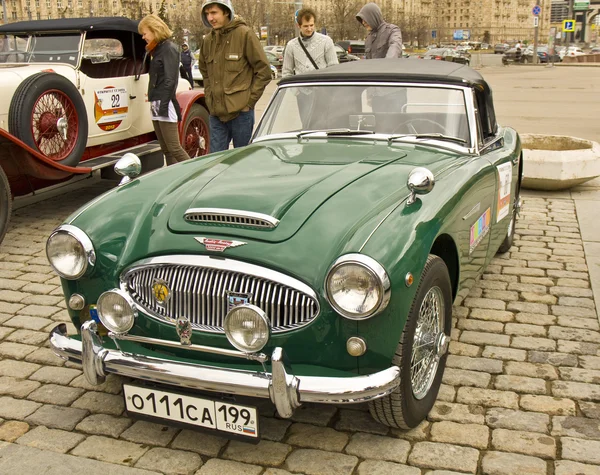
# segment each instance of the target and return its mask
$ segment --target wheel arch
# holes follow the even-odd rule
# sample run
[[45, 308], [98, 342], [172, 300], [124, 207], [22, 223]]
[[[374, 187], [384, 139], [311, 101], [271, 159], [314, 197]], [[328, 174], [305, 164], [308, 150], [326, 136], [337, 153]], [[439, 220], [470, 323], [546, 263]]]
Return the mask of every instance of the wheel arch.
[[458, 285], [460, 277], [460, 266], [458, 250], [454, 239], [448, 234], [442, 234], [437, 236], [431, 247], [430, 253], [442, 259], [447, 266], [451, 282], [452, 294], [453, 299], [455, 299], [458, 291]]
[[181, 141], [183, 138], [185, 122], [191, 108], [193, 104], [198, 104], [208, 110], [206, 104], [204, 92], [192, 90], [184, 91], [177, 93], [176, 97], [181, 109], [182, 120], [179, 123], [179, 135]]

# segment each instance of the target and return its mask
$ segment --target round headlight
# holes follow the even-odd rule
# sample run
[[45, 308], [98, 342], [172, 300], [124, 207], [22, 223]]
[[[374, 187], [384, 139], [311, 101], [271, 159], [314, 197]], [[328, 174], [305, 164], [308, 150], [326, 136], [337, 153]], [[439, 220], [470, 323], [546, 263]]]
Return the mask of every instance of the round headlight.
[[382, 266], [370, 257], [358, 254], [350, 254], [340, 258], [332, 265], [326, 280], [326, 293], [328, 300], [337, 312], [347, 318], [359, 320], [368, 318], [383, 310], [389, 301], [390, 293], [390, 283], [387, 274]]
[[121, 334], [129, 331], [133, 327], [134, 321], [137, 316], [137, 309], [132, 299], [122, 291], [117, 289], [113, 289], [100, 295], [97, 302], [97, 310], [100, 320], [105, 327], [110, 331]]
[[85, 233], [76, 227], [69, 225], [65, 225], [60, 227], [52, 233], [47, 242], [46, 247], [46, 252], [49, 263], [57, 273], [62, 277], [69, 280], [74, 280], [79, 278], [85, 274], [89, 266], [95, 264], [95, 252], [91, 241]]
[[260, 351], [265, 346], [269, 339], [270, 335], [270, 322], [266, 315], [260, 308], [250, 304], [245, 304], [234, 307], [230, 310], [226, 316], [224, 322], [224, 331], [230, 343], [239, 350], [247, 353]]

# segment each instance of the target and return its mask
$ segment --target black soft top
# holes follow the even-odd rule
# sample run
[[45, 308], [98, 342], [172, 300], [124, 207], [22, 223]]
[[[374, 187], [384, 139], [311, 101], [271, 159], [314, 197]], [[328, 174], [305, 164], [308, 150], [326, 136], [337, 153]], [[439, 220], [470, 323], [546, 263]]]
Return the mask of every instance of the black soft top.
[[91, 17], [87, 18], [70, 18], [43, 20], [37, 20], [17, 22], [7, 24], [0, 26], [0, 34], [5, 33], [36, 33], [66, 31], [87, 31], [118, 30], [138, 33], [138, 25], [139, 21], [132, 20], [124, 17]]
[[481, 85], [486, 91], [490, 88], [479, 73], [467, 66], [458, 63], [415, 59], [399, 58], [397, 59], [377, 59], [353, 61], [299, 75], [291, 76], [281, 79], [279, 85], [299, 82], [336, 81], [392, 81], [428, 83], [435, 82], [447, 84], [466, 85]]

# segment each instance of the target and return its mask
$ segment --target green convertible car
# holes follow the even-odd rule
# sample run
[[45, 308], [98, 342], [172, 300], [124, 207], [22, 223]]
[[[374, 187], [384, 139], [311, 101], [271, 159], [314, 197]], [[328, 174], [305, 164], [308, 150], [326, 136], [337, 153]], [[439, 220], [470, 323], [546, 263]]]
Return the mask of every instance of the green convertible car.
[[51, 331], [50, 344], [55, 353], [81, 365], [89, 383], [100, 384], [109, 372], [125, 376], [123, 390], [127, 412], [133, 417], [213, 430], [252, 441], [260, 438], [257, 409], [248, 400], [270, 398], [280, 417], [289, 418], [302, 403], [368, 403], [374, 419], [398, 428], [413, 428], [426, 417], [437, 396], [444, 371], [452, 324], [452, 304], [460, 302], [497, 252], [506, 252], [512, 243], [519, 206], [522, 160], [520, 138], [514, 130], [497, 125], [490, 88], [477, 72], [461, 64], [398, 59], [351, 62], [280, 81], [249, 146], [203, 156], [139, 177], [140, 161], [129, 153], [116, 164], [115, 171], [124, 177], [121, 185], [81, 208], [52, 233], [47, 242], [47, 258], [61, 278], [68, 309], [79, 334], [67, 335], [64, 323]]

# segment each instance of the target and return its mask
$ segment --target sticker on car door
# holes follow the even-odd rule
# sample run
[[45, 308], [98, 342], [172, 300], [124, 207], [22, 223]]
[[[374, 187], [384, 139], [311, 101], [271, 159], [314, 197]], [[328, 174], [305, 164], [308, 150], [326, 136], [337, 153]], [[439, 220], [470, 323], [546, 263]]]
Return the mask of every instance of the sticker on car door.
[[510, 201], [510, 195], [512, 179], [512, 167], [511, 163], [504, 163], [497, 166], [498, 174], [498, 193], [497, 216], [496, 222], [498, 222], [509, 215]]
[[122, 122], [127, 116], [129, 110], [128, 105], [129, 96], [126, 88], [122, 87], [107, 86], [104, 89], [94, 90], [94, 116], [97, 126], [105, 131], [111, 131], [117, 129]]
[[476, 247], [480, 244], [483, 239], [488, 233], [491, 220], [491, 211], [489, 207], [477, 220], [470, 228], [470, 239], [469, 254], [472, 254]]

